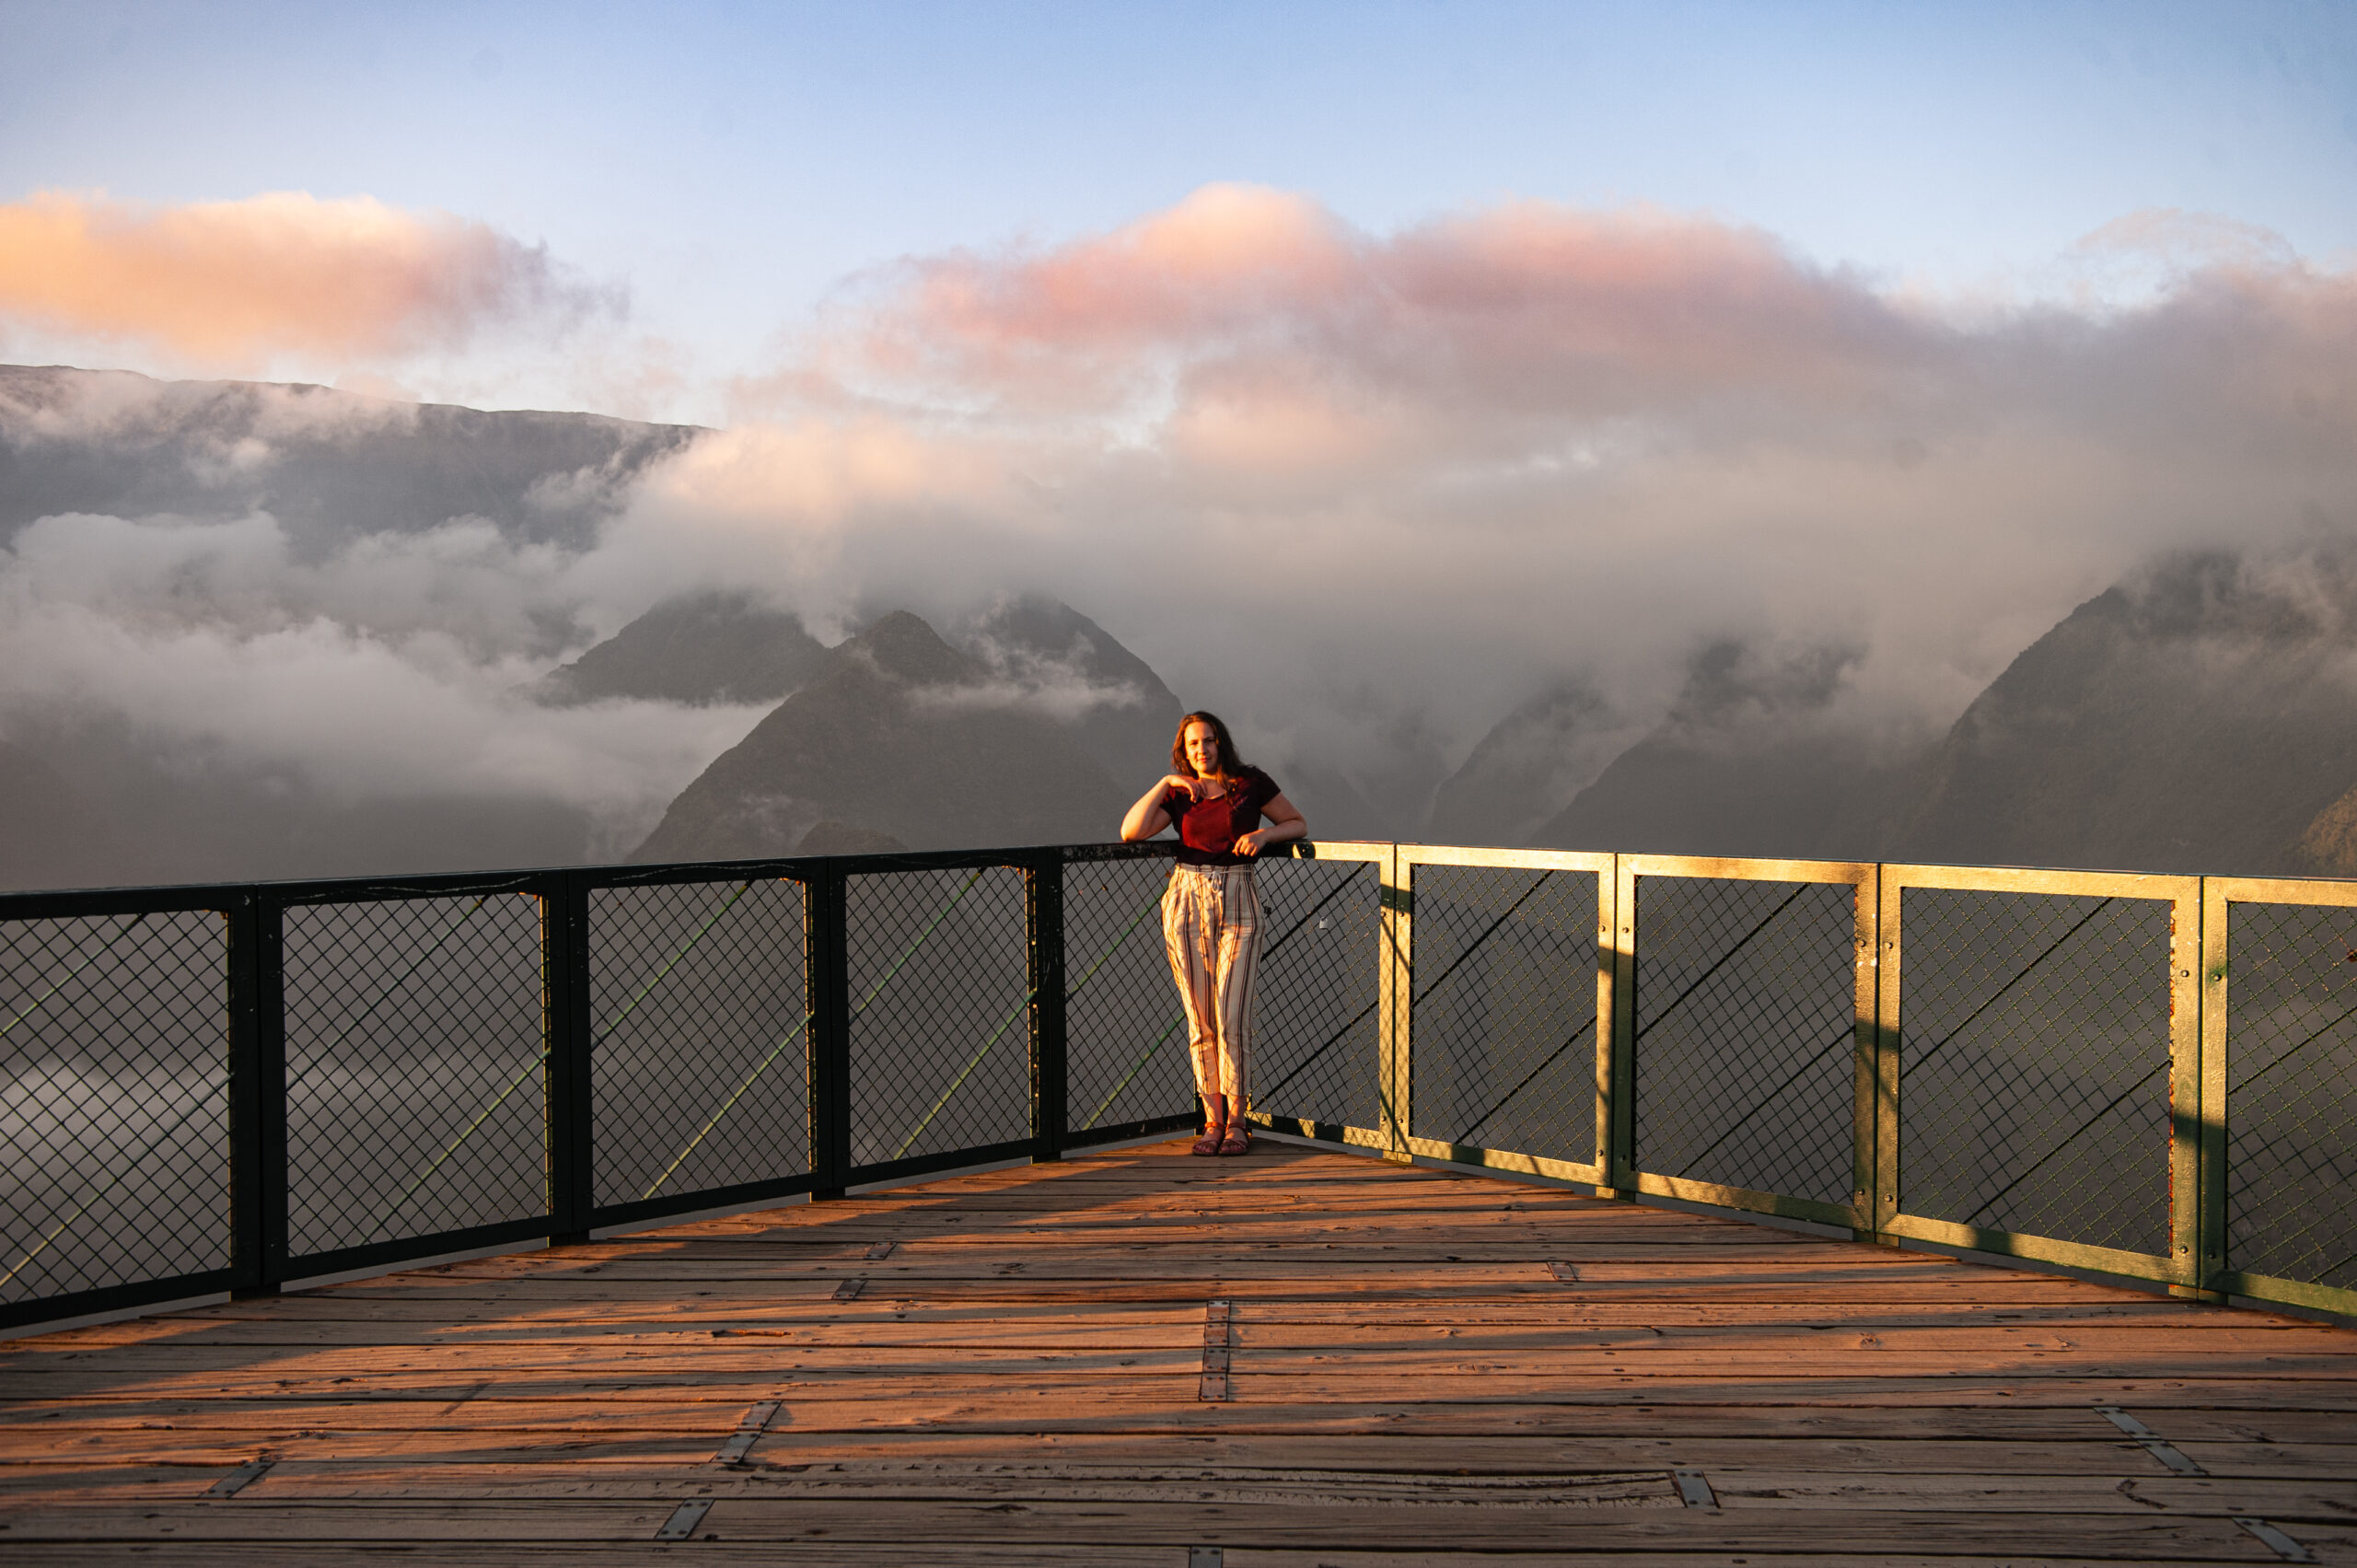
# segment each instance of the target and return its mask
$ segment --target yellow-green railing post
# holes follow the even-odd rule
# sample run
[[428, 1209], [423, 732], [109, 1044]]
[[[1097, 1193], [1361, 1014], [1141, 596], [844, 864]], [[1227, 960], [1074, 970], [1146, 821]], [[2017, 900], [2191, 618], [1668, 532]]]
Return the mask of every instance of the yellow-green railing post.
[[2223, 881], [2205, 877], [2201, 886], [2200, 1124], [2201, 1128], [2199, 1169], [2200, 1233], [2196, 1284], [2211, 1290], [2228, 1266], [2225, 1223], [2228, 1025], [2231, 905]]
[[1871, 1099], [1869, 1210], [1864, 1229], [1868, 1239], [1897, 1244], [1886, 1232], [1899, 1204], [1899, 1101], [1901, 1076], [1901, 1001], [1903, 983], [1903, 884], [1889, 876], [1887, 866], [1877, 865], [1875, 878], [1877, 909], [1875, 988], [1876, 1026]]
[[1878, 1155], [1884, 1037], [1880, 1009], [1882, 969], [1881, 867], [1876, 864], [1855, 890], [1853, 944], [1856, 1023], [1853, 1031], [1853, 1146], [1852, 1234], [1859, 1240], [1875, 1239], [1880, 1186]]
[[1411, 1108], [1411, 1022], [1413, 929], [1412, 863], [1400, 854], [1398, 844], [1385, 844], [1378, 863], [1381, 880], [1381, 913], [1378, 980], [1378, 1098], [1385, 1157], [1405, 1163], [1411, 1159], [1408, 1144]]
[[2205, 1286], [2212, 1271], [2206, 1261], [2207, 1234], [2215, 1230], [2207, 1192], [2207, 1127], [2211, 1108], [2220, 1102], [2208, 1094], [2204, 1019], [2210, 954], [2205, 934], [2210, 923], [2206, 877], [2173, 904], [2169, 952], [2171, 1063], [2170, 1074], [2169, 1241], [2174, 1277], [2169, 1285], [2171, 1295], [2217, 1301], [2223, 1298]]

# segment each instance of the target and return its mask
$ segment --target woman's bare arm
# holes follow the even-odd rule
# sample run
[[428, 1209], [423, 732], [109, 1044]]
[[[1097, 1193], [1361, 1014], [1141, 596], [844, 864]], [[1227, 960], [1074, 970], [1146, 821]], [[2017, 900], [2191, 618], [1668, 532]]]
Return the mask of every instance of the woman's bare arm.
[[1306, 836], [1306, 822], [1301, 812], [1280, 793], [1263, 806], [1261, 811], [1269, 825], [1239, 837], [1234, 847], [1234, 854], [1248, 856], [1256, 855], [1271, 845], [1301, 840]]
[[1173, 790], [1184, 790], [1201, 796], [1203, 791], [1196, 787], [1202, 783], [1173, 773], [1163, 776], [1129, 809], [1120, 827], [1121, 842], [1138, 842], [1152, 838], [1170, 825], [1170, 819], [1163, 803]]

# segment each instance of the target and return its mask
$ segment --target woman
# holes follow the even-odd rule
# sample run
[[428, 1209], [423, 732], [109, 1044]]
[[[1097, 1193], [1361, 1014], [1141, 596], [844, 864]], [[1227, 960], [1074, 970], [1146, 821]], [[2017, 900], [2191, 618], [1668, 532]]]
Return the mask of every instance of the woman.
[[1304, 838], [1306, 823], [1267, 773], [1240, 761], [1225, 724], [1209, 712], [1193, 712], [1182, 719], [1171, 750], [1172, 772], [1160, 779], [1129, 810], [1121, 828], [1123, 842], [1145, 841], [1174, 823], [1179, 831], [1178, 855], [1161, 905], [1167, 951], [1186, 1013], [1196, 1083], [1204, 1106], [1206, 1133], [1191, 1146], [1195, 1156], [1240, 1156], [1248, 1152], [1248, 1056], [1261, 912], [1253, 877], [1253, 859], [1267, 847]]

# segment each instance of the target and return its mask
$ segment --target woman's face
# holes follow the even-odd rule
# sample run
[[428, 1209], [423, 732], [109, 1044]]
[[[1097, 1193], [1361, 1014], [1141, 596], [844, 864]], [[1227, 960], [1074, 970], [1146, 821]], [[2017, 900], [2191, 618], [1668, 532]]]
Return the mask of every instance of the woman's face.
[[1197, 776], [1211, 777], [1218, 772], [1220, 759], [1217, 734], [1210, 724], [1198, 721], [1188, 725], [1185, 738], [1186, 756]]

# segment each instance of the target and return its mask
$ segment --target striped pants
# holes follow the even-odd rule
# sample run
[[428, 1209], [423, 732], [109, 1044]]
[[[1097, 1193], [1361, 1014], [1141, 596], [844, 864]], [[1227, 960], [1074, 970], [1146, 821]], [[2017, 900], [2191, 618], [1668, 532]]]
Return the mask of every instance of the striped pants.
[[1254, 997], [1260, 937], [1260, 906], [1251, 866], [1199, 866], [1175, 865], [1161, 905], [1166, 950], [1183, 1002], [1197, 1087], [1202, 1095], [1247, 1097]]

